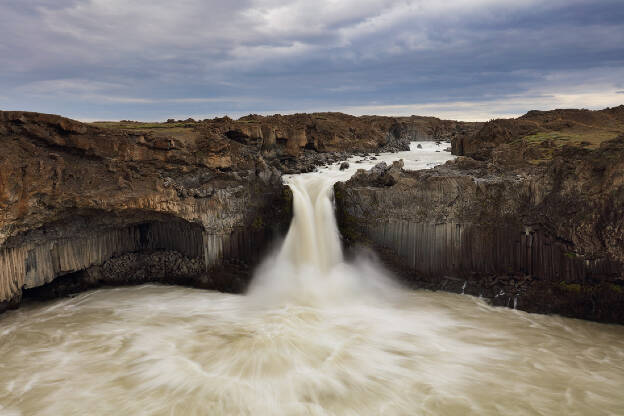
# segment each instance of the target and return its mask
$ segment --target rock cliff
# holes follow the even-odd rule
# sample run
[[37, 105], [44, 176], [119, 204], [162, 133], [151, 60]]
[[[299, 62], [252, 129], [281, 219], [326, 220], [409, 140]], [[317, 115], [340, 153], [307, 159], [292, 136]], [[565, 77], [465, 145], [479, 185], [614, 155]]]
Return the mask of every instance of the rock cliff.
[[[72, 284], [142, 281], [137, 275], [148, 273], [149, 262], [131, 262], [126, 258], [126, 270], [121, 270], [119, 257], [133, 252], [137, 257], [152, 256], [157, 252], [172, 262], [168, 270], [208, 286], [217, 278], [213, 271], [231, 258], [242, 263], [252, 261], [266, 244], [273, 224], [287, 223], [280, 172], [267, 164], [254, 148], [202, 128], [178, 132], [131, 131], [120, 129], [105, 129], [56, 116], [21, 112], [0, 112], [0, 138], [3, 150], [0, 155], [0, 301], [6, 306], [19, 302], [22, 291], [49, 283], [58, 277], [90, 270], [90, 276], [74, 275]], [[235, 290], [241, 285], [226, 282], [218, 287]]]
[[551, 112], [531, 112], [516, 120], [497, 120], [486, 124], [476, 133], [454, 139], [454, 150], [466, 156], [429, 171], [407, 172], [398, 165], [368, 173], [360, 172], [347, 182], [335, 186], [340, 227], [345, 239], [352, 244], [371, 244], [378, 248], [386, 262], [414, 286], [470, 293], [491, 299], [494, 304], [520, 308], [529, 311], [559, 314], [602, 321], [624, 323], [624, 136], [620, 127], [624, 106], [597, 112], [582, 110], [559, 110]]
[[509, 156], [521, 161], [538, 162], [551, 158], [553, 151], [565, 145], [593, 149], [598, 148], [603, 141], [613, 139], [624, 132], [624, 105], [597, 111], [569, 109], [546, 111], [532, 111], [516, 119], [497, 119], [484, 124], [478, 129], [455, 135], [451, 140], [453, 154], [467, 156], [480, 160], [489, 160], [497, 155], [492, 153], [497, 149], [499, 156], [504, 153], [510, 162]]
[[203, 121], [202, 124], [222, 132], [229, 137], [244, 142], [261, 142], [264, 151], [278, 150], [281, 143], [291, 156], [297, 156], [305, 149], [312, 149], [321, 152], [389, 151], [408, 150], [410, 141], [437, 140], [448, 140], [478, 130], [483, 123], [460, 122], [427, 117], [413, 116], [409, 117], [355, 116], [339, 113], [314, 113], [310, 114], [278, 115], [268, 116], [250, 115], [235, 121], [226, 117]]
[[290, 221], [289, 195], [282, 186], [280, 174], [313, 170], [314, 166], [344, 158], [346, 153], [404, 149], [411, 140], [452, 138], [479, 125], [426, 118], [355, 117], [337, 113], [328, 113], [263, 116], [251, 115], [235, 121], [226, 117], [200, 121], [189, 120], [162, 123], [116, 122], [82, 123], [58, 116], [25, 112], [0, 112], [0, 305], [0, 309], [17, 305], [23, 295], [41, 297], [54, 296], [103, 284], [121, 284], [161, 281], [234, 291], [242, 291], [253, 267], [271, 241]]

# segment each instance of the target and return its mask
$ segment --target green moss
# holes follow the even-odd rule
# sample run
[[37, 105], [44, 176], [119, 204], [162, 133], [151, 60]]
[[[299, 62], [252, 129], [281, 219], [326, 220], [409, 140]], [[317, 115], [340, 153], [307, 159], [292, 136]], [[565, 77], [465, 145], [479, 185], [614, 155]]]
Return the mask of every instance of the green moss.
[[335, 187], [334, 188], [334, 197], [336, 201], [342, 201], [343, 197], [343, 195], [341, 191]]
[[348, 215], [343, 215], [342, 221], [340, 223], [340, 231], [344, 238], [348, 240], [353, 242], [357, 241], [361, 241], [362, 239], [361, 233], [357, 230], [357, 226], [358, 220]]
[[569, 141], [569, 138], [562, 135], [558, 132], [543, 132], [523, 137], [519, 139], [529, 144], [541, 144], [546, 141], [550, 140], [561, 146], [562, 144], [556, 142], [561, 141]]
[[362, 220], [358, 218], [342, 211], [338, 217], [338, 225], [341, 233], [344, 238], [349, 241], [352, 242], [365, 243], [370, 241], [364, 234], [361, 226]]
[[576, 258], [576, 254], [572, 252], [567, 252], [563, 254], [565, 255], [565, 256], [569, 258]]
[[140, 122], [125, 122], [94, 122], [90, 124], [100, 128], [111, 129], [140, 130], [164, 129], [187, 128], [191, 128], [195, 126], [195, 123], [183, 122], [170, 123]]
[[370, 241], [364, 234], [362, 226], [362, 221], [360, 218], [350, 215], [343, 208], [345, 195], [341, 191], [340, 186], [334, 186], [334, 197], [336, 202], [338, 226], [341, 233], [344, 239], [352, 243], [370, 243]]
[[616, 284], [603, 282], [596, 285], [589, 284], [569, 283], [562, 281], [558, 284], [562, 290], [576, 294], [593, 295], [600, 297], [603, 296], [612, 296], [614, 295], [620, 297], [624, 294], [624, 287]]
[[610, 284], [609, 287], [612, 291], [614, 291], [618, 293], [624, 293], [624, 288], [621, 286], [614, 284]]
[[577, 283], [568, 283], [564, 281], [563, 281], [561, 282], [560, 283], [560, 287], [565, 290], [571, 292], [580, 293], [582, 289], [581, 285]]
[[265, 227], [265, 223], [262, 217], [256, 217], [251, 225], [252, 229], [257, 231], [262, 229]]
[[547, 143], [549, 147], [554, 146], [550, 150], [563, 147], [565, 145], [571, 145], [588, 148], [598, 148], [603, 141], [615, 138], [618, 134], [617, 132], [595, 128], [587, 129], [580, 129], [566, 129], [562, 131], [541, 132], [519, 138], [517, 141], [522, 141], [530, 147], [540, 147]]
[[283, 209], [286, 215], [292, 217], [293, 207], [292, 208], [293, 202], [293, 196], [292, 192], [290, 188], [286, 186], [284, 186], [282, 191]]

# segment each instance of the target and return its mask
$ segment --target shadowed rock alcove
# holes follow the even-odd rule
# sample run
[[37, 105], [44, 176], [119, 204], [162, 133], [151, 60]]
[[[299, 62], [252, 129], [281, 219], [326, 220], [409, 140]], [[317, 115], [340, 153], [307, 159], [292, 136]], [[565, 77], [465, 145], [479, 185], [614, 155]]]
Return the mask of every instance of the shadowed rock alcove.
[[228, 234], [209, 234], [201, 225], [183, 220], [174, 216], [140, 211], [117, 213], [92, 210], [73, 214], [29, 232], [10, 238], [0, 253], [0, 299], [5, 308], [18, 304], [22, 297], [50, 298], [107, 284], [116, 285], [156, 282], [181, 284], [225, 291], [240, 292], [246, 285], [254, 265], [258, 262], [277, 231], [259, 227], [249, 230], [235, 230]]

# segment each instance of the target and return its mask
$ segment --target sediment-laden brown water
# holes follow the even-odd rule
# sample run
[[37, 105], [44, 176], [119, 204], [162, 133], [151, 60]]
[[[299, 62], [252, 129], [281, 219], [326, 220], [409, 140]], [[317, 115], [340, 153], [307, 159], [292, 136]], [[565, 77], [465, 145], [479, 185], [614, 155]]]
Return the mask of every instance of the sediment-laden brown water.
[[328, 298], [320, 299], [314, 295], [266, 306], [256, 298], [175, 287], [153, 286], [100, 290], [45, 304], [31, 304], [0, 317], [0, 415], [274, 415], [278, 414], [347, 415], [385, 414], [390, 415], [624, 415], [624, 327], [527, 313], [490, 306], [474, 297], [432, 292], [387, 292], [380, 299], [373, 290], [338, 300], [340, 291], [351, 289], [345, 281]]
[[0, 415], [501, 415], [624, 415], [624, 327], [489, 307], [484, 301], [470, 296], [407, 290], [398, 286], [375, 261], [365, 256], [345, 262], [333, 213], [331, 184], [340, 174], [337, 168], [332, 173], [295, 176], [286, 179], [293, 192], [294, 221], [280, 249], [260, 266], [247, 295], [232, 295], [187, 288], [150, 285], [128, 288], [103, 289], [44, 304], [33, 303], [0, 316]]

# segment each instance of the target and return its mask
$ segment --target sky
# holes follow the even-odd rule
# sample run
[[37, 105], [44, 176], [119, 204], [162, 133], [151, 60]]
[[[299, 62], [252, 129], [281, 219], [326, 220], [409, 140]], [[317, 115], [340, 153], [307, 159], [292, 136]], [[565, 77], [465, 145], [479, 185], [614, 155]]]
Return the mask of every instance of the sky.
[[0, 109], [54, 113], [85, 121], [130, 119], [154, 121], [192, 117], [198, 119], [227, 115], [235, 118], [251, 113], [264, 114], [324, 111], [340, 111], [356, 115], [428, 115], [460, 120], [483, 120], [520, 115], [532, 109], [577, 108], [595, 109], [624, 104], [624, 0], [286, 0], [0, 0]]

